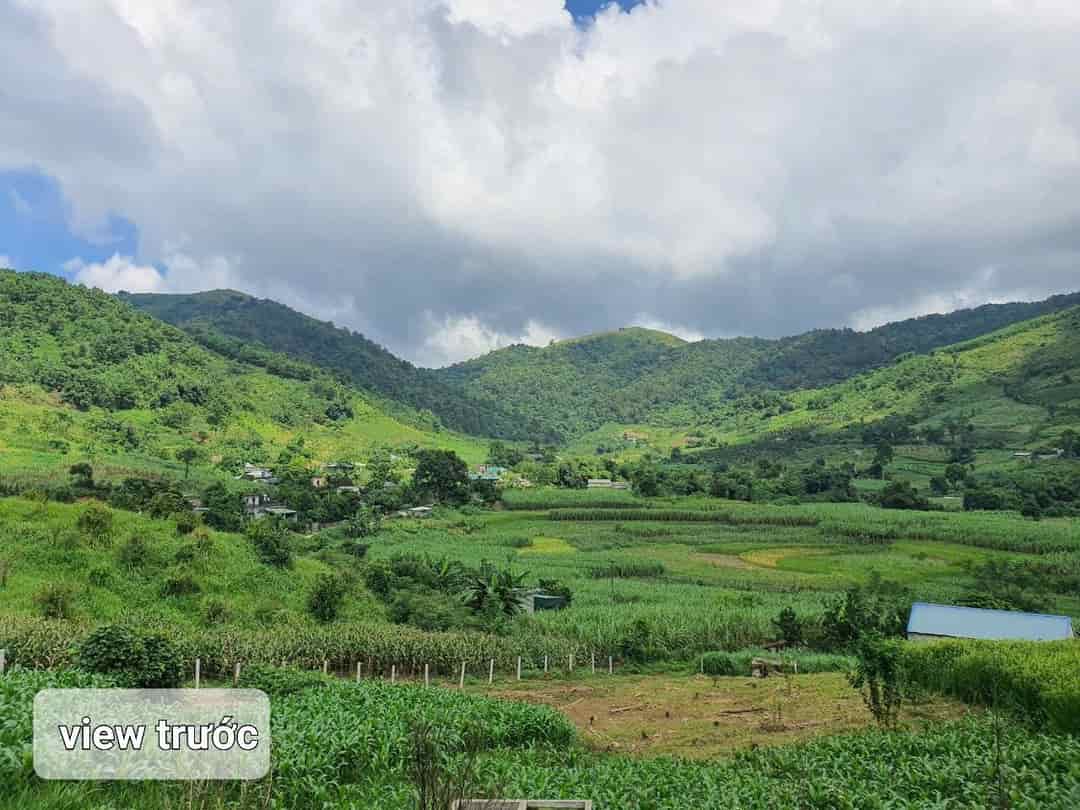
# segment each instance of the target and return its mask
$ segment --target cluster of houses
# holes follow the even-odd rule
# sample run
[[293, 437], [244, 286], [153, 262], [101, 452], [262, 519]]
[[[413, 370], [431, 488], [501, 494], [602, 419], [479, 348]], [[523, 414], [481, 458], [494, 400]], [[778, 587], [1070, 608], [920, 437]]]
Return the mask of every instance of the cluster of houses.
[[470, 481], [498, 483], [513, 488], [528, 488], [533, 486], [533, 482], [522, 476], [514, 473], [507, 468], [497, 465], [482, 464], [468, 474]]

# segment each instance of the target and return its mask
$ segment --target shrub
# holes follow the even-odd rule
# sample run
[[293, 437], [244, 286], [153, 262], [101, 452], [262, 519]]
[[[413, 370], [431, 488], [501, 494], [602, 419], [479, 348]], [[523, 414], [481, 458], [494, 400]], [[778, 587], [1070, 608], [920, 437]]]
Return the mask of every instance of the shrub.
[[850, 684], [861, 692], [864, 702], [880, 726], [888, 728], [895, 727], [904, 696], [905, 688], [904, 670], [901, 657], [902, 641], [898, 639], [888, 639], [875, 632], [862, 635], [856, 648], [857, 662], [855, 669], [848, 676]]
[[737, 654], [725, 652], [709, 652], [702, 655], [702, 670], [706, 675], [721, 676], [733, 676], [746, 674], [746, 668], [742, 665]]
[[82, 511], [77, 520], [77, 527], [93, 544], [106, 544], [111, 538], [113, 527], [113, 514], [111, 510], [101, 504], [91, 503]]
[[200, 592], [201, 587], [191, 574], [184, 572], [173, 574], [167, 577], [163, 583], [160, 592], [163, 597], [178, 597], [190, 595]]
[[771, 622], [787, 645], [796, 646], [803, 642], [803, 624], [792, 607], [785, 607]]
[[313, 688], [323, 688], [331, 684], [334, 680], [316, 671], [284, 668], [255, 664], [247, 666], [242, 669], [239, 685], [242, 688], [261, 690], [271, 697], [280, 697]]
[[277, 521], [269, 519], [261, 519], [249, 524], [245, 533], [253, 545], [257, 555], [263, 563], [281, 568], [292, 567], [292, 553], [289, 544], [287, 529]]
[[333, 622], [337, 617], [345, 595], [345, 584], [341, 578], [332, 574], [322, 574], [309, 594], [307, 604], [309, 612], [318, 620], [325, 623]]
[[173, 517], [178, 535], [187, 535], [192, 533], [198, 525], [198, 519], [194, 513], [186, 511], [174, 513]]
[[143, 567], [150, 561], [151, 555], [149, 546], [140, 535], [132, 535], [120, 548], [118, 552], [118, 559], [121, 565], [129, 569], [135, 570]]
[[87, 671], [110, 675], [122, 686], [133, 688], [175, 688], [181, 684], [182, 661], [178, 649], [168, 638], [160, 635], [145, 634], [122, 625], [105, 625], [91, 632], [78, 647], [77, 658], [79, 667]]
[[45, 619], [67, 619], [72, 617], [72, 604], [74, 593], [73, 588], [65, 583], [53, 583], [42, 586], [35, 594], [34, 601]]
[[224, 624], [229, 620], [231, 613], [227, 605], [221, 600], [212, 598], [204, 601], [202, 612], [203, 622], [208, 625]]
[[87, 579], [90, 584], [96, 587], [107, 588], [113, 583], [113, 570], [107, 566], [99, 565], [89, 570], [87, 574]]

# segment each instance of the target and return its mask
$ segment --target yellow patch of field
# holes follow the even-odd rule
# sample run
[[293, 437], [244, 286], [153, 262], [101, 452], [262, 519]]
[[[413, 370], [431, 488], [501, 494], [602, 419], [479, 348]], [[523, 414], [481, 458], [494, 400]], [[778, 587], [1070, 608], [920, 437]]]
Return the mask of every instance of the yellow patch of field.
[[779, 547], [775, 548], [753, 550], [739, 555], [742, 560], [753, 565], [771, 568], [776, 568], [781, 560], [787, 557], [798, 556], [812, 556], [825, 555], [832, 552], [828, 549], [805, 547]]
[[568, 543], [564, 539], [551, 537], [538, 536], [531, 539], [531, 546], [519, 549], [519, 554], [567, 554], [576, 553], [577, 549]]

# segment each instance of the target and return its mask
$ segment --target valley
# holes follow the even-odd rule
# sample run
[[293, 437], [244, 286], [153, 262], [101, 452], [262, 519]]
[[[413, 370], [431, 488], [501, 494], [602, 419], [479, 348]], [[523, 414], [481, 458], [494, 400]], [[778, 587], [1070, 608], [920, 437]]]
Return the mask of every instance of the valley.
[[[903, 321], [866, 332], [823, 330], [789, 338], [687, 341], [638, 326], [539, 347], [512, 346], [446, 369], [418, 369], [357, 334], [242, 293], [108, 295], [44, 275], [0, 270], [0, 651], [0, 807], [414, 807], [418, 739], [434, 732], [440, 779], [465, 779], [471, 796], [591, 797], [600, 807], [726, 807], [1075, 807], [1080, 800], [1080, 647], [1077, 641], [904, 640], [915, 602], [1080, 618], [1080, 302], [1076, 294]], [[34, 692], [49, 685], [190, 686], [198, 659], [203, 684], [262, 688], [272, 698], [275, 741], [271, 777], [251, 784], [47, 783], [34, 777], [28, 724]]]

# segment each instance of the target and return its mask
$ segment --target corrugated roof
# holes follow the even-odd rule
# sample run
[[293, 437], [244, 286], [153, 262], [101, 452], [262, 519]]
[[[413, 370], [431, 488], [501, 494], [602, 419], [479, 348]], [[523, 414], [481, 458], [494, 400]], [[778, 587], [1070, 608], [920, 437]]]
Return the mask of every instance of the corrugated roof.
[[950, 637], [999, 640], [1006, 639], [1047, 640], [1070, 638], [1073, 634], [1070, 617], [1061, 616], [921, 603], [914, 603], [907, 627], [907, 633]]

